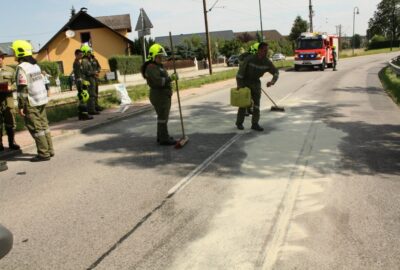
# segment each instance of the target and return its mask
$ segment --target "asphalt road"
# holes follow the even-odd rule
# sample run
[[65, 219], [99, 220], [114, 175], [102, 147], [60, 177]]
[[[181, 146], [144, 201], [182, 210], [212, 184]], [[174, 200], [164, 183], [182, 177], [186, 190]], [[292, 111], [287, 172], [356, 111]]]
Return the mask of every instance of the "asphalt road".
[[[261, 125], [266, 129], [261, 133], [250, 130], [250, 118], [246, 119], [244, 132], [234, 128], [236, 110], [228, 105], [230, 85], [221, 86], [220, 90], [183, 100], [186, 129], [191, 141], [180, 150], [155, 144], [155, 117], [152, 112], [114, 123], [81, 135], [76, 135], [56, 142], [56, 156], [49, 162], [37, 164], [27, 162], [31, 155], [20, 156], [9, 162], [9, 170], [0, 174], [0, 222], [14, 233], [14, 248], [0, 263], [0, 269], [254, 269], [400, 269], [400, 110], [382, 90], [377, 73], [395, 53], [340, 60], [337, 73], [328, 69], [324, 71], [282, 72], [277, 85], [267, 89], [271, 96], [286, 109], [285, 113], [269, 112], [270, 103], [264, 96]], [[179, 117], [174, 106], [169, 127], [171, 135], [179, 137]], [[263, 79], [264, 84], [271, 77], [267, 74]]]

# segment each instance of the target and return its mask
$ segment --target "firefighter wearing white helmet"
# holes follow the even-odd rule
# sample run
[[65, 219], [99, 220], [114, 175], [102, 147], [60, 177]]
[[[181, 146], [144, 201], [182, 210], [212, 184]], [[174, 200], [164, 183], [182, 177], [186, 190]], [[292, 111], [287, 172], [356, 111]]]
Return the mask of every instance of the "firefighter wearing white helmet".
[[83, 56], [81, 64], [82, 66], [82, 79], [89, 82], [91, 84], [88, 86], [89, 98], [87, 105], [88, 113], [91, 115], [96, 115], [100, 114], [100, 112], [96, 110], [96, 102], [97, 96], [95, 91], [96, 77], [97, 72], [93, 67], [90, 60], [92, 49], [89, 45], [85, 44], [79, 49], [83, 52]]
[[167, 123], [168, 122], [171, 104], [171, 97], [173, 93], [171, 83], [174, 80], [178, 80], [178, 76], [174, 73], [170, 77], [162, 64], [162, 57], [167, 55], [163, 47], [159, 44], [153, 44], [149, 49], [148, 60], [143, 65], [141, 69], [142, 74], [150, 88], [150, 96], [149, 94], [150, 101], [156, 111], [157, 117], [157, 142], [161, 145], [175, 145], [176, 141], [171, 137], [169, 135]]
[[18, 99], [18, 106], [20, 115], [24, 117], [25, 123], [27, 128], [35, 141], [37, 149], [37, 155], [30, 160], [33, 162], [50, 160], [50, 156], [54, 156], [54, 151], [45, 108], [48, 101], [47, 92], [43, 78], [41, 74], [41, 70], [36, 61], [32, 56], [32, 47], [30, 43], [24, 40], [17, 40], [13, 42], [12, 47], [16, 58], [19, 64], [18, 64], [16, 72], [16, 80]]

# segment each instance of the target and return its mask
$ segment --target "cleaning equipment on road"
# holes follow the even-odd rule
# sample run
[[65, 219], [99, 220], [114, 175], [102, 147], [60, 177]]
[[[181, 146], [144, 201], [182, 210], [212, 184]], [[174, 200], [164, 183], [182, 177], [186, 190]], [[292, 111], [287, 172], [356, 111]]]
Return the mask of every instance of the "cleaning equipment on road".
[[[184, 125], [183, 121], [181, 105], [180, 98], [179, 89], [178, 80], [175, 80], [176, 89], [177, 95], [178, 103], [180, 118], [182, 133], [182, 138], [178, 140], [175, 146], [176, 149], [180, 149], [181, 148], [189, 141], [189, 137], [185, 135]], [[176, 70], [175, 57], [173, 46], [172, 37], [171, 32], [169, 32], [170, 46], [172, 54], [173, 67], [175, 76], [177, 76]]]
[[268, 98], [273, 104], [273, 106], [271, 106], [271, 111], [283, 112], [285, 111], [284, 107], [282, 107], [278, 106], [266, 92], [265, 90], [261, 88], [262, 91]]
[[232, 107], [233, 106], [242, 108], [246, 108], [250, 106], [251, 106], [251, 91], [249, 88], [245, 87], [237, 89], [238, 88], [232, 88], [231, 91], [230, 102]]

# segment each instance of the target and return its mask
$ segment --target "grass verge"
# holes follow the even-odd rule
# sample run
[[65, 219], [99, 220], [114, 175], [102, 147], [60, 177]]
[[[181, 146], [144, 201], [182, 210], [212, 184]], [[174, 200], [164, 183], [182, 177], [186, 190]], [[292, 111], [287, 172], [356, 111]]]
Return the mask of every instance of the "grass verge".
[[[373, 55], [373, 54], [388, 53], [393, 52], [400, 51], [400, 48], [393, 48], [392, 52], [391, 50], [390, 52], [390, 48], [386, 48], [382, 49], [369, 50], [361, 49], [355, 49], [354, 53], [354, 57], [356, 56]], [[353, 57], [352, 50], [353, 49], [348, 49], [340, 52], [339, 57], [340, 58], [346, 58]]]
[[385, 89], [396, 103], [400, 106], [400, 77], [397, 77], [396, 75], [390, 67], [386, 67], [379, 72], [379, 77]]

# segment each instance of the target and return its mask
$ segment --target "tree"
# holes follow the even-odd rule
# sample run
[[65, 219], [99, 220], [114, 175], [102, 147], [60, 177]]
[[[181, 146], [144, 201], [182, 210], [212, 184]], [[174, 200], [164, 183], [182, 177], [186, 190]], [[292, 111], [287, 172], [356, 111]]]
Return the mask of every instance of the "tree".
[[302, 33], [307, 31], [308, 27], [308, 23], [307, 21], [302, 19], [301, 16], [297, 16], [293, 24], [289, 38], [292, 41], [296, 41], [301, 34]]
[[239, 34], [237, 37], [237, 39], [243, 43], [246, 43], [250, 41], [254, 40], [254, 36], [253, 38], [248, 32], [246, 32]]
[[369, 21], [367, 33], [368, 38], [371, 39], [375, 35], [380, 35], [385, 36], [388, 40], [392, 39], [392, 40], [400, 38], [400, 0], [382, 0], [378, 5], [373, 17]]
[[221, 53], [222, 54], [226, 57], [228, 58], [232, 55], [239, 54], [242, 46], [242, 44], [240, 40], [225, 40], [222, 45], [219, 49]]
[[355, 34], [353, 38], [352, 37], [351, 42], [352, 46], [354, 41], [354, 48], [360, 48], [361, 46], [361, 36], [359, 34]]

